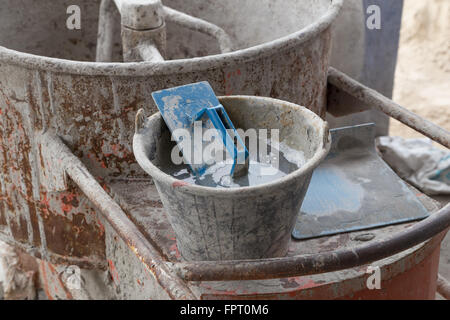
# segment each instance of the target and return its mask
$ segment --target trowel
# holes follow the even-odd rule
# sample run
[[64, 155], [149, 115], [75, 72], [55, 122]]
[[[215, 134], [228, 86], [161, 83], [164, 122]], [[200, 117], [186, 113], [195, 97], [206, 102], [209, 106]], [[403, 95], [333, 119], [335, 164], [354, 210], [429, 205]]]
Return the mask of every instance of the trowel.
[[217, 130], [217, 135], [225, 147], [226, 154], [234, 161], [229, 174], [234, 178], [238, 178], [246, 175], [248, 171], [249, 161], [249, 153], [244, 143], [235, 128], [225, 109], [220, 103], [209, 83], [205, 81], [153, 92], [152, 96], [163, 118], [179, 148], [183, 156], [185, 162], [197, 177], [204, 175], [209, 167], [213, 166], [216, 162], [203, 160], [205, 142], [203, 138], [203, 130], [208, 129], [213, 129]]

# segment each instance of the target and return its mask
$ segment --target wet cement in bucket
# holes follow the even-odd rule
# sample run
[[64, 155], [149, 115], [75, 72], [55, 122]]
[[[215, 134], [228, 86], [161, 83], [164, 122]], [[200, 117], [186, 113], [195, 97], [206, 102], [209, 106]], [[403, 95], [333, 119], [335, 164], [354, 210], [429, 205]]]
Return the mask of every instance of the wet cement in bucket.
[[232, 161], [224, 161], [216, 163], [207, 169], [207, 171], [202, 176], [198, 177], [194, 175], [187, 164], [176, 165], [171, 162], [163, 165], [159, 166], [161, 170], [179, 180], [192, 184], [209, 187], [224, 188], [235, 188], [261, 185], [275, 181], [299, 169], [306, 162], [303, 152], [291, 148], [286, 144], [282, 142], [279, 146], [279, 150], [270, 148], [270, 144], [266, 144], [269, 151], [266, 155], [260, 152], [250, 152], [248, 174], [238, 178], [234, 178], [229, 175], [232, 165]]

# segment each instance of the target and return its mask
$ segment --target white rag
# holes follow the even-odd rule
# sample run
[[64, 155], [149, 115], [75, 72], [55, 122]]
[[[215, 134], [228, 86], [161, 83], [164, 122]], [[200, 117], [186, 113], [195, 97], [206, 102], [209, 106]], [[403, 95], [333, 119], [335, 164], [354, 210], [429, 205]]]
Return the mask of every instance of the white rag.
[[378, 140], [378, 148], [381, 153], [382, 157], [399, 176], [426, 194], [431, 195], [450, 195], [450, 151], [442, 150], [433, 146], [431, 140], [427, 138], [421, 139], [405, 139], [398, 137], [380, 137]]

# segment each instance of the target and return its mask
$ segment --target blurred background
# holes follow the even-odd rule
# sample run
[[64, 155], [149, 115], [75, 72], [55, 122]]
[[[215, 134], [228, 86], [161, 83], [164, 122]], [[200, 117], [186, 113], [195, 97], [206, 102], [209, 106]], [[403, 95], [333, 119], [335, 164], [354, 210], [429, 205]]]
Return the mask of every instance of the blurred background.
[[[395, 75], [394, 83], [393, 100], [412, 111], [446, 129], [450, 131], [450, 0], [429, 0], [425, 1], [409, 0], [404, 0], [404, 4], [397, 65]], [[450, 280], [450, 236], [448, 235], [442, 243], [439, 272], [445, 279]], [[390, 135], [408, 138], [423, 137], [422, 135], [395, 120], [391, 120], [390, 127]], [[449, 203], [449, 197], [437, 198], [444, 203]]]
[[[397, 103], [426, 118], [450, 131], [450, 0], [429, 0], [425, 1], [409, 0], [404, 0], [404, 4], [397, 65], [395, 74], [393, 98]], [[420, 134], [392, 119], [390, 127], [390, 135], [410, 138], [422, 136]]]

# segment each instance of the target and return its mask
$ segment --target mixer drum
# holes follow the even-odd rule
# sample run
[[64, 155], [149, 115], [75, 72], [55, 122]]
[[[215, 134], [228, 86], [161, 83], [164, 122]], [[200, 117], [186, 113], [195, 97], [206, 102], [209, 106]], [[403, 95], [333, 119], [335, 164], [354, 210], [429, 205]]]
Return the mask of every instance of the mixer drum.
[[[83, 162], [92, 174], [104, 185], [110, 179], [140, 177], [144, 174], [135, 161], [132, 151], [132, 139], [134, 131], [134, 116], [139, 108], [144, 108], [149, 116], [157, 111], [150, 96], [153, 91], [189, 83], [208, 80], [218, 95], [233, 95], [237, 94], [267, 96], [281, 99], [305, 106], [321, 116], [325, 117], [327, 73], [331, 46], [330, 27], [341, 7], [341, 0], [251, 0], [205, 1], [163, 0], [164, 5], [215, 24], [223, 28], [232, 40], [234, 52], [221, 53], [216, 41], [207, 35], [196, 32], [167, 21], [167, 48], [166, 61], [156, 62], [123, 63], [120, 18], [119, 12], [114, 13], [112, 62], [108, 63], [95, 63], [100, 2], [91, 0], [3, 0], [0, 12], [0, 238], [54, 263], [64, 262], [89, 267], [105, 266], [105, 236], [104, 229], [95, 209], [78, 188], [69, 181], [67, 189], [53, 188], [44, 169], [47, 156], [41, 147], [40, 136], [43, 131], [54, 131]], [[69, 16], [67, 8], [73, 5], [79, 6], [81, 15], [81, 29], [70, 30], [66, 24]]]

